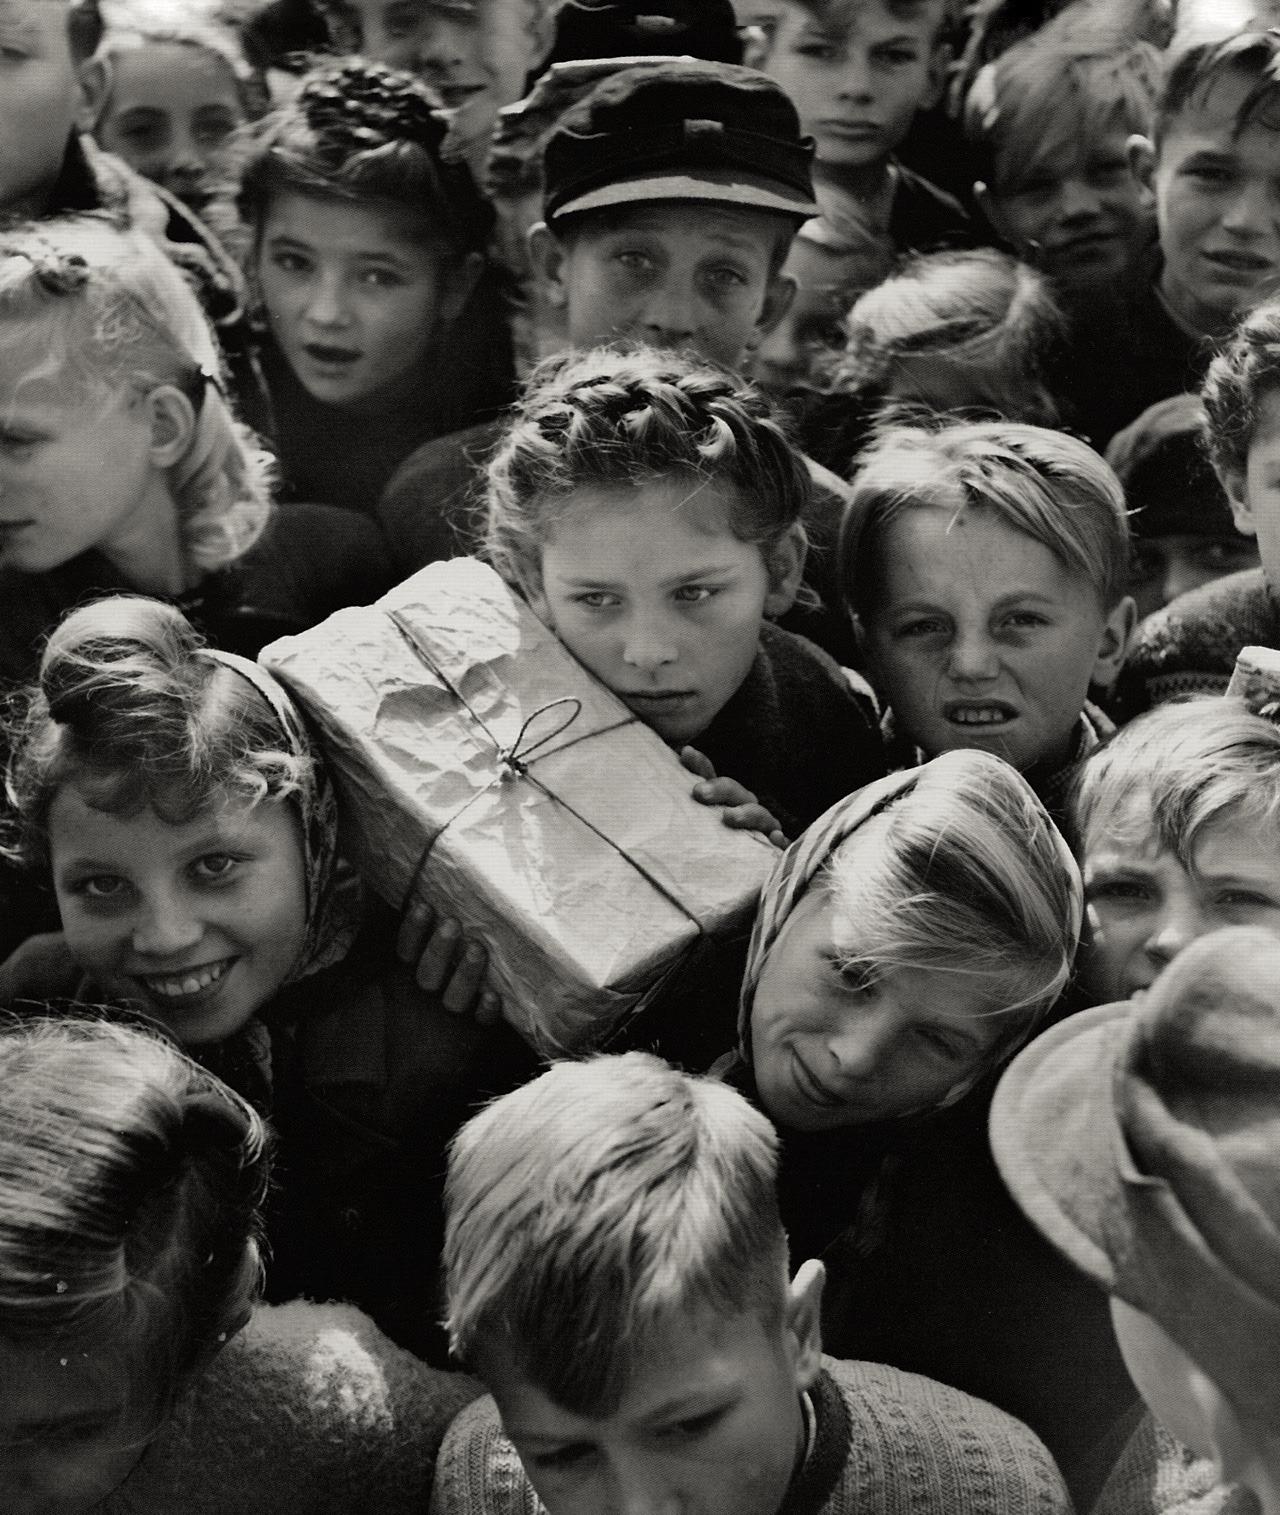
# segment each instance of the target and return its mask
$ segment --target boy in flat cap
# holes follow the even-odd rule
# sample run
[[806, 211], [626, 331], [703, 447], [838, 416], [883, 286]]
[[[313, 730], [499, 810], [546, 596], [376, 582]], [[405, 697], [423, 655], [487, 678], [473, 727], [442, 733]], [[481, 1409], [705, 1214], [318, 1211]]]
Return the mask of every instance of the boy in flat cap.
[[1075, 1264], [1110, 1294], [1114, 1327], [1127, 1365], [1150, 1410], [1113, 1472], [1093, 1515], [1235, 1515], [1280, 1513], [1280, 941], [1260, 927], [1231, 927], [1200, 938], [1179, 955], [1142, 998], [1070, 1016], [1028, 1046], [1009, 1067], [992, 1102], [991, 1139], [1002, 1177], [1027, 1215]]

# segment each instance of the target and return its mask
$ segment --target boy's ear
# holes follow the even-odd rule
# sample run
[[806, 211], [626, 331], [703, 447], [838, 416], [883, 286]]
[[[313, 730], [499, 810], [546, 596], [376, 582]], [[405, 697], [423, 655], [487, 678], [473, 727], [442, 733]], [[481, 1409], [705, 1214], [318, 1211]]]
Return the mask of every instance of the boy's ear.
[[794, 1343], [796, 1355], [795, 1372], [798, 1390], [807, 1390], [816, 1379], [821, 1369], [821, 1303], [825, 1277], [825, 1266], [816, 1259], [809, 1259], [801, 1265], [788, 1287], [786, 1306], [786, 1328]]
[[450, 267], [448, 277], [445, 282], [441, 301], [440, 316], [447, 325], [456, 320], [473, 293], [484, 270], [486, 259], [480, 251], [470, 251], [462, 260]]
[[530, 227], [527, 235], [529, 251], [535, 275], [546, 288], [548, 302], [552, 308], [563, 310], [568, 306], [568, 292], [564, 277], [565, 248], [545, 222], [539, 222]]
[[763, 338], [777, 326], [790, 309], [796, 296], [798, 287], [795, 280], [791, 275], [780, 272], [771, 277], [765, 293], [764, 301], [753, 331], [746, 343], [746, 352], [754, 352]]
[[1114, 683], [1122, 667], [1137, 624], [1137, 612], [1135, 600], [1130, 596], [1125, 596], [1107, 613], [1098, 652], [1090, 682], [1108, 690]]
[[1237, 531], [1248, 537], [1256, 537], [1256, 524], [1253, 520], [1251, 507], [1248, 500], [1245, 475], [1237, 469], [1223, 469], [1217, 474], [1230, 505], [1234, 525]]
[[1126, 154], [1131, 170], [1138, 181], [1142, 191], [1142, 199], [1147, 208], [1155, 207], [1155, 174], [1157, 163], [1156, 149], [1151, 139], [1141, 134], [1133, 134], [1126, 141]]
[[170, 467], [182, 458], [189, 447], [197, 422], [196, 412], [191, 400], [174, 385], [164, 384], [151, 391], [144, 399], [151, 430], [150, 458], [153, 464], [161, 469]]
[[766, 617], [775, 618], [784, 614], [794, 605], [802, 581], [808, 546], [804, 527], [798, 522], [793, 524], [771, 550], [766, 564], [769, 578], [769, 588], [763, 605]]
[[111, 83], [110, 66], [106, 59], [94, 56], [78, 65], [76, 70], [78, 97], [75, 113], [76, 126], [80, 132], [90, 133], [95, 129], [107, 103]]

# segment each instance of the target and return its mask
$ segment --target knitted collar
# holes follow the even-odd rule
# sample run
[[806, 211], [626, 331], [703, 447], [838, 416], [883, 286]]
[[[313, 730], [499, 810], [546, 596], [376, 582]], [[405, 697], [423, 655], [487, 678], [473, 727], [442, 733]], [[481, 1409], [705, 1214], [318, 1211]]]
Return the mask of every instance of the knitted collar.
[[811, 1449], [802, 1467], [790, 1486], [777, 1515], [819, 1515], [833, 1494], [847, 1461], [852, 1433], [848, 1410], [838, 1388], [826, 1370], [822, 1369], [809, 1393], [815, 1422]]

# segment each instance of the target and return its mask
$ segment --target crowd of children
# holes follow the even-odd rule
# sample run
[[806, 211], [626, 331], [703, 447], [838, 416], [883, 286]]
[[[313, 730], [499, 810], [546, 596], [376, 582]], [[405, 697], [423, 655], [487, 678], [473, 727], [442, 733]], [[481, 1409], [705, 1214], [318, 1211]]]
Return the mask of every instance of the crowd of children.
[[[0, 0], [0, 1515], [399, 1511], [476, 1515], [1280, 1515], [1280, 622], [1280, 8], [1260, 0]], [[507, 805], [481, 867], [544, 870], [546, 911], [584, 910], [516, 821], [546, 799], [585, 825], [698, 929], [698, 942], [572, 1049], [521, 1036], [496, 942], [545, 935], [545, 921], [477, 918], [467, 897], [417, 888], [491, 790]], [[388, 617], [436, 682], [392, 691], [370, 736], [461, 803], [428, 837], [408, 895], [389, 901], [362, 845], [348, 756], [272, 648], [464, 556], [484, 559], [497, 593], [454, 630], [484, 675], [436, 669], [398, 611]], [[501, 627], [530, 625], [692, 802], [684, 813], [761, 864], [736, 924], [702, 924], [660, 855], [682, 822], [664, 792], [636, 857], [538, 765], [578, 746], [582, 699], [551, 689], [510, 738], [493, 736], [525, 663]], [[425, 755], [445, 703], [493, 740], [491, 780]], [[385, 675], [355, 634], [322, 644], [372, 687]], [[599, 899], [600, 933], [626, 934], [617, 903]]]

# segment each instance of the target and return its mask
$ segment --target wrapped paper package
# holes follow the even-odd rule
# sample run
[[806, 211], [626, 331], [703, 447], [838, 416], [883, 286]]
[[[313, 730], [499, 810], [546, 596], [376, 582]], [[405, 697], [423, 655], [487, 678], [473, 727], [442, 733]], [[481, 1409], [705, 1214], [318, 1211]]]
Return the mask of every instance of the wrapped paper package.
[[1280, 651], [1260, 646], [1247, 646], [1239, 652], [1226, 692], [1226, 696], [1243, 699], [1251, 709], [1274, 720], [1280, 715]]
[[748, 920], [776, 851], [757, 834], [726, 828], [718, 810], [692, 800], [693, 778], [661, 740], [576, 661], [489, 567], [471, 558], [427, 566], [372, 606], [342, 610], [314, 629], [270, 644], [260, 658], [290, 689], [318, 730], [340, 794], [344, 852], [397, 911], [418, 894], [488, 948], [491, 979], [515, 1028], [543, 1051], [578, 1051], [598, 1044], [653, 991], [702, 935], [731, 930]]

